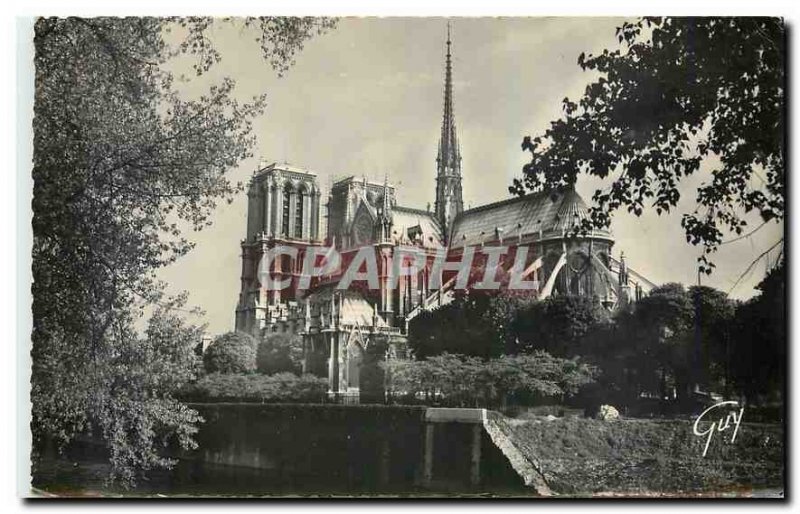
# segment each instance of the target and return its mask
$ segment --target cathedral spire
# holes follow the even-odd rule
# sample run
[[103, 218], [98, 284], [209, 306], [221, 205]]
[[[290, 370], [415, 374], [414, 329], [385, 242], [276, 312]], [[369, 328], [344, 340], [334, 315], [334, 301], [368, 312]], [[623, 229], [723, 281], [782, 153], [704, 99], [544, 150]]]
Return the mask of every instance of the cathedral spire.
[[447, 32], [445, 74], [443, 117], [437, 157], [437, 177], [435, 214], [441, 225], [444, 235], [447, 240], [454, 219], [463, 209], [463, 202], [461, 184], [461, 158], [456, 131], [453, 100], [452, 64], [450, 25], [448, 21]]
[[452, 66], [450, 25], [448, 21], [447, 31], [446, 54], [445, 77], [444, 103], [443, 114], [440, 157], [447, 158], [452, 158], [458, 156], [458, 149], [455, 128], [455, 123], [453, 107], [452, 76]]

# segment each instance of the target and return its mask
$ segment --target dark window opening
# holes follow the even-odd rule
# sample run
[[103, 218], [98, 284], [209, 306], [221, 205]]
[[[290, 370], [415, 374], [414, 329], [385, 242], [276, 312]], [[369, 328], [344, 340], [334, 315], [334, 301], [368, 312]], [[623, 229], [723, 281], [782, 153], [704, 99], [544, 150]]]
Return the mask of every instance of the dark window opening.
[[290, 206], [290, 192], [288, 189], [284, 191], [283, 205], [282, 222], [282, 229], [281, 233], [285, 236], [289, 235]]
[[295, 224], [294, 228], [295, 230], [294, 236], [297, 238], [303, 238], [303, 219], [304, 213], [303, 206], [303, 194], [301, 193], [297, 195], [297, 203], [295, 211]]

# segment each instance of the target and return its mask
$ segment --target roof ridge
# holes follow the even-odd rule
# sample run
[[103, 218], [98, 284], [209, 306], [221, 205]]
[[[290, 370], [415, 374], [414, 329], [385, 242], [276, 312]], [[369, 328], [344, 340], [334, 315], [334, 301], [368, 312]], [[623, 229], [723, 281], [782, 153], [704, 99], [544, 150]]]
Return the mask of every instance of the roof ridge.
[[464, 210], [459, 214], [458, 218], [464, 215], [482, 211], [488, 209], [493, 208], [498, 206], [541, 197], [546, 195], [549, 191], [538, 191], [540, 192], [531, 193], [501, 200]]
[[393, 207], [393, 210], [399, 210], [419, 214], [423, 214], [435, 219], [434, 213], [428, 210], [404, 206], [397, 205]]

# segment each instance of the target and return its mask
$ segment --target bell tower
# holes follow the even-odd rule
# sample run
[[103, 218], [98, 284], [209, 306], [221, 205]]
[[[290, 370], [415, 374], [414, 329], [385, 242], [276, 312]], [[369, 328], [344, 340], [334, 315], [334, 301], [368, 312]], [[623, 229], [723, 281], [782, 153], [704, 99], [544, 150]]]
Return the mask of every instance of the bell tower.
[[436, 197], [434, 213], [441, 226], [444, 237], [448, 240], [454, 219], [463, 209], [461, 162], [461, 155], [457, 137], [453, 105], [452, 68], [450, 26], [448, 22], [446, 49], [446, 58], [443, 117], [437, 157]]

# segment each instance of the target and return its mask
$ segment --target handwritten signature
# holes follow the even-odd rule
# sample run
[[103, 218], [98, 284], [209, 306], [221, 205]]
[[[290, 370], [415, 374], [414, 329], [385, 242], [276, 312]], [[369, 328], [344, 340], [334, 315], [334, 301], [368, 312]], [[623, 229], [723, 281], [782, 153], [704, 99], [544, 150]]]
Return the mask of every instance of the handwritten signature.
[[705, 457], [713, 437], [715, 433], [722, 433], [730, 428], [733, 423], [733, 433], [730, 442], [734, 443], [737, 434], [743, 417], [744, 407], [738, 411], [732, 411], [725, 416], [721, 416], [717, 421], [713, 421], [708, 429], [704, 431], [699, 431], [699, 425], [701, 421], [707, 421], [704, 417], [715, 409], [725, 405], [738, 405], [738, 401], [723, 401], [708, 408], [699, 415], [694, 424], [693, 429], [693, 433], [697, 436], [707, 436], [703, 456]]

